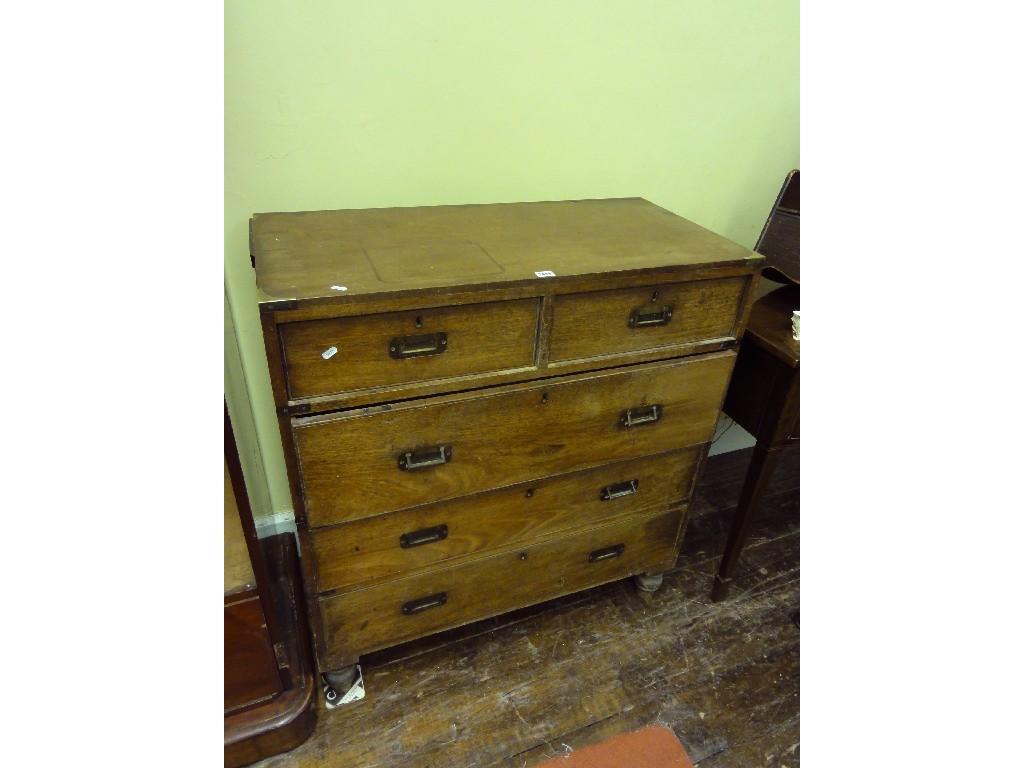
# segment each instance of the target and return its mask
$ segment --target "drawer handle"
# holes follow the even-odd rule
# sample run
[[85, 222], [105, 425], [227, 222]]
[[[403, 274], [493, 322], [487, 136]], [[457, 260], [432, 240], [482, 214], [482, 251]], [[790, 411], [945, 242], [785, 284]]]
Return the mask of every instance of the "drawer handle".
[[409, 548], [423, 545], [443, 540], [447, 538], [448, 534], [448, 525], [441, 525], [406, 533], [400, 536], [400, 546], [403, 548]]
[[389, 355], [395, 359], [403, 359], [421, 356], [434, 355], [443, 353], [447, 347], [447, 333], [439, 332], [430, 334], [392, 338], [389, 344]]
[[405, 452], [398, 457], [398, 468], [404, 471], [416, 470], [448, 463], [452, 457], [452, 446], [440, 446]]
[[447, 601], [447, 592], [443, 592], [406, 602], [402, 606], [402, 613], [406, 615], [410, 615], [435, 607], [444, 605]]
[[639, 479], [633, 480], [607, 486], [601, 489], [600, 499], [604, 501], [613, 500], [638, 493]]
[[657, 326], [662, 326], [668, 324], [673, 315], [673, 306], [664, 306], [659, 310], [654, 310], [644, 307], [637, 308], [632, 311], [629, 318], [629, 326], [633, 328]]
[[595, 562], [615, 558], [622, 555], [625, 548], [625, 544], [619, 544], [612, 546], [592, 551], [589, 556], [589, 562]]
[[627, 428], [638, 425], [656, 422], [660, 419], [663, 410], [661, 405], [656, 404], [649, 406], [626, 410], [620, 419], [620, 423]]

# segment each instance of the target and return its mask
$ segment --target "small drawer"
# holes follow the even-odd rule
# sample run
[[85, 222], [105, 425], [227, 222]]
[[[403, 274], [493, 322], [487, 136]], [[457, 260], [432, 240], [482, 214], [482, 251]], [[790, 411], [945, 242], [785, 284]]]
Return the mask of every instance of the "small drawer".
[[735, 357], [731, 351], [487, 390], [388, 405], [380, 408], [293, 419], [293, 430], [309, 526], [316, 527], [364, 518], [623, 460], [658, 454], [706, 442], [711, 437]]
[[298, 399], [534, 366], [540, 299], [527, 299], [288, 323], [279, 326], [290, 400]]
[[393, 577], [457, 557], [519, 543], [531, 543], [565, 530], [594, 526], [628, 514], [666, 510], [687, 500], [700, 455], [699, 446], [643, 459], [620, 462], [539, 481], [326, 528], [314, 529], [312, 533], [320, 591], [351, 588], [356, 585]]
[[749, 277], [699, 281], [556, 296], [550, 342], [549, 362], [568, 361], [682, 345], [705, 340], [731, 338], [735, 336], [744, 289]]
[[361, 654], [647, 570], [663, 570], [673, 566], [677, 553], [677, 538], [685, 510], [679, 509], [651, 517], [633, 518], [545, 542], [393, 580], [345, 594], [323, 597], [319, 601], [327, 650], [327, 667], [344, 662]]

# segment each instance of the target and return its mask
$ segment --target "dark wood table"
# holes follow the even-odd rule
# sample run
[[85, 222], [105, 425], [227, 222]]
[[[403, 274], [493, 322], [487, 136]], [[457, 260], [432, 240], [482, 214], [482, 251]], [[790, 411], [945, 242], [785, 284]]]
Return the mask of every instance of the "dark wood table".
[[792, 312], [799, 308], [799, 285], [786, 285], [766, 295], [754, 303], [724, 405], [725, 412], [757, 439], [719, 570], [715, 577], [712, 593], [712, 600], [720, 601], [728, 595], [732, 573], [747, 537], [750, 522], [781, 451], [799, 443], [800, 342], [792, 337]]

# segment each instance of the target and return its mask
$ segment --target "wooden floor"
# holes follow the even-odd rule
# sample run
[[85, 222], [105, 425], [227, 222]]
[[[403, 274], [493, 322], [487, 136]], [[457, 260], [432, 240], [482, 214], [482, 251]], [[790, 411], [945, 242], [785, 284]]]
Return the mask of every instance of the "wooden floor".
[[296, 750], [260, 763], [261, 768], [332, 766], [340, 768], [503, 766], [521, 768], [654, 722], [671, 727], [699, 768], [799, 766], [799, 630], [793, 619], [799, 607], [799, 451], [788, 451], [781, 459], [737, 572], [733, 595], [721, 604], [710, 603], [709, 591], [750, 454], [750, 449], [711, 458], [698, 488], [680, 558], [656, 594], [638, 593], [630, 581], [616, 583], [364, 658], [367, 699], [331, 712], [323, 712], [312, 738]]

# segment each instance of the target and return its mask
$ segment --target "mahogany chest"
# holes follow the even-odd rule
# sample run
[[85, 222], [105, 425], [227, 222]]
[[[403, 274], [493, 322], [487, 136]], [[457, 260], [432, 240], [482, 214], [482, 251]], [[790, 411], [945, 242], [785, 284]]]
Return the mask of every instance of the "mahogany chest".
[[364, 653], [617, 579], [637, 575], [640, 588], [655, 589], [676, 558], [690, 496], [722, 404], [762, 257], [640, 198], [554, 202], [256, 214], [251, 221], [251, 242], [267, 356], [285, 450], [319, 668], [332, 681]]

